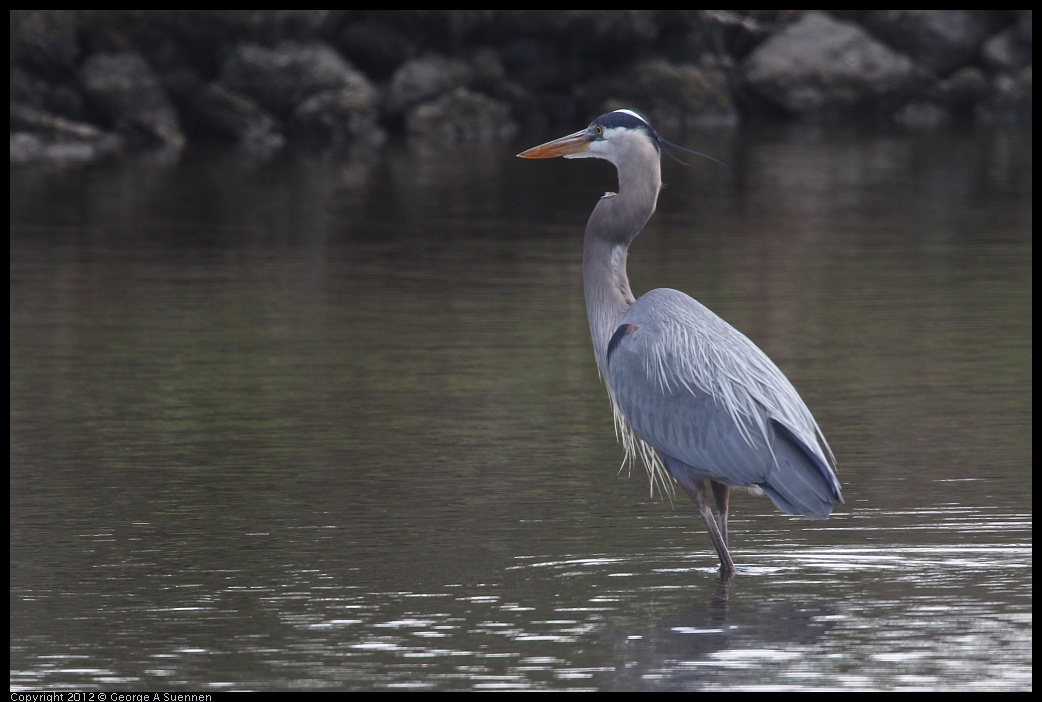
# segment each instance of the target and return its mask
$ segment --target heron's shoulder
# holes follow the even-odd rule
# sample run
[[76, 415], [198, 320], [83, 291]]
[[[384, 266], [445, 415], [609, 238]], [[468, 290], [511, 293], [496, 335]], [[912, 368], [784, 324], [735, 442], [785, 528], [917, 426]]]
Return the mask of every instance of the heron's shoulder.
[[638, 357], [651, 375], [685, 385], [692, 383], [715, 395], [745, 394], [756, 397], [766, 405], [772, 404], [764, 397], [771, 395], [796, 397], [795, 390], [774, 363], [747, 337], [696, 300], [679, 291], [664, 288], [650, 291], [634, 302], [620, 320], [616, 350], [623, 350]]
[[702, 333], [711, 335], [726, 334], [734, 332], [733, 328], [704, 305], [686, 294], [677, 290], [666, 288], [658, 288], [645, 293], [630, 306], [623, 318], [623, 322], [636, 324], [643, 323], [657, 329], [674, 332], [683, 330], [689, 333]]

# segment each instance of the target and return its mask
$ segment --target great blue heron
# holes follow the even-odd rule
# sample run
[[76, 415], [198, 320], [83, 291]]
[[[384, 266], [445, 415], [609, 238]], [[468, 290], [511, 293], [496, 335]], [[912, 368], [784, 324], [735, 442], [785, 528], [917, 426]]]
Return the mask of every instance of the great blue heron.
[[[595, 207], [586, 226], [583, 251], [584, 292], [597, 366], [608, 390], [616, 423], [629, 459], [641, 456], [653, 483], [673, 479], [688, 493], [699, 509], [719, 557], [721, 572], [729, 577], [736, 569], [727, 546], [727, 517], [730, 486], [758, 487], [783, 512], [824, 520], [843, 497], [833, 467], [835, 459], [815, 419], [783, 373], [753, 342], [697, 301], [674, 289], [655, 289], [635, 300], [625, 271], [628, 248], [654, 212], [661, 187], [661, 149], [664, 142], [645, 118], [630, 110], [618, 110], [598, 117], [585, 129], [522, 152], [522, 158], [602, 158], [616, 165], [620, 192], [604, 194]], [[709, 503], [706, 482], [710, 484], [718, 511], [715, 517]]]

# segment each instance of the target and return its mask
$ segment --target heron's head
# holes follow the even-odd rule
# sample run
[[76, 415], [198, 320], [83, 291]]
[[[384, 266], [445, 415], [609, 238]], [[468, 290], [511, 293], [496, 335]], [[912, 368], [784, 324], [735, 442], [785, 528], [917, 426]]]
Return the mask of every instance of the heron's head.
[[637, 158], [659, 161], [662, 140], [644, 117], [631, 110], [622, 109], [599, 116], [585, 129], [524, 151], [517, 156], [524, 158], [551, 158], [561, 156], [568, 158], [600, 158], [610, 161], [618, 167]]

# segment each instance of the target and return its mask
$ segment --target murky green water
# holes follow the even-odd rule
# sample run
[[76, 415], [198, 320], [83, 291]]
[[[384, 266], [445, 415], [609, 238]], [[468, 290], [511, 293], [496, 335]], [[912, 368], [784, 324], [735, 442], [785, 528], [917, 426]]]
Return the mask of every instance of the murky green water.
[[716, 558], [692, 504], [650, 496], [644, 475], [616, 474], [622, 456], [590, 349], [579, 275], [582, 227], [598, 195], [615, 187], [610, 165], [592, 162], [523, 162], [512, 155], [549, 134], [506, 147], [430, 153], [399, 145], [375, 155], [284, 154], [263, 162], [235, 153], [189, 152], [179, 163], [132, 162], [76, 171], [11, 170], [11, 689], [126, 690], [337, 689], [858, 690], [1030, 690], [1032, 658], [1031, 438], [1031, 132], [874, 133], [797, 128], [738, 134], [667, 135], [728, 162], [729, 169], [666, 162], [659, 211], [631, 252], [630, 276], [635, 292], [666, 285], [687, 291], [748, 334], [785, 370], [818, 418], [838, 457], [846, 504], [826, 523], [786, 518], [761, 497], [732, 499], [732, 549], [741, 573], [726, 585], [715, 575]]

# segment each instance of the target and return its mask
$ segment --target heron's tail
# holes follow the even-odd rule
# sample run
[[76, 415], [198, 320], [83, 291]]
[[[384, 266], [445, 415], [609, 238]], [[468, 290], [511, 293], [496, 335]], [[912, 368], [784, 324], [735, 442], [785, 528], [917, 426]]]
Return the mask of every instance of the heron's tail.
[[775, 466], [764, 483], [758, 484], [776, 506], [785, 513], [802, 515], [812, 519], [825, 519], [831, 514], [834, 504], [843, 502], [840, 486], [835, 473], [819, 453], [807, 446], [786, 427], [777, 421], [773, 421], [777, 439], [772, 447], [776, 459]]

